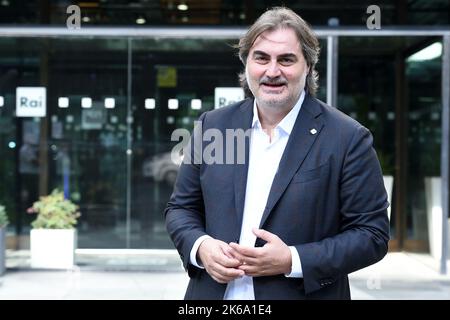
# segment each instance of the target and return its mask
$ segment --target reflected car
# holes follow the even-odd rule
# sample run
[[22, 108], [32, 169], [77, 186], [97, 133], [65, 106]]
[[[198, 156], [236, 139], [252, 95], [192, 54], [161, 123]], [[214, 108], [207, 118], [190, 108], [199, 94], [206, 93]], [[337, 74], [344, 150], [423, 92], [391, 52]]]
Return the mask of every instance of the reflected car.
[[173, 161], [171, 156], [171, 152], [167, 152], [160, 154], [156, 155], [149, 159], [144, 160], [143, 167], [143, 176], [148, 178], [152, 178], [158, 182], [165, 182], [170, 185], [174, 185], [178, 172], [178, 171], [183, 159], [183, 155], [177, 155], [175, 161]]

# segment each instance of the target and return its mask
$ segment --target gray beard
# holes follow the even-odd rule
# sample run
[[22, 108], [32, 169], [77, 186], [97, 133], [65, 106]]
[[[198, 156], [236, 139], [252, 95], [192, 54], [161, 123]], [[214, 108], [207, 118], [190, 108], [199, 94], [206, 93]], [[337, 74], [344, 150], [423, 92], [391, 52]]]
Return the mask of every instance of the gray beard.
[[258, 106], [260, 106], [264, 108], [276, 109], [281, 110], [287, 110], [291, 109], [294, 105], [296, 101], [291, 101], [294, 99], [290, 99], [288, 98], [286, 99], [280, 100], [272, 99], [264, 100], [256, 99]]

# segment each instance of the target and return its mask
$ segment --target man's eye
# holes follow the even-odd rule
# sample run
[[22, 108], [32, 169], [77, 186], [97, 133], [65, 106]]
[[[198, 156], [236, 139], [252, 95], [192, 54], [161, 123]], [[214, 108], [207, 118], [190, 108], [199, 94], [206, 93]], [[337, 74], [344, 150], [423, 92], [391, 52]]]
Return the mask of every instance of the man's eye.
[[266, 57], [260, 56], [256, 56], [255, 59], [257, 62], [266, 62], [268, 59]]
[[289, 65], [294, 63], [294, 60], [290, 58], [283, 58], [279, 60], [280, 63], [284, 65]]

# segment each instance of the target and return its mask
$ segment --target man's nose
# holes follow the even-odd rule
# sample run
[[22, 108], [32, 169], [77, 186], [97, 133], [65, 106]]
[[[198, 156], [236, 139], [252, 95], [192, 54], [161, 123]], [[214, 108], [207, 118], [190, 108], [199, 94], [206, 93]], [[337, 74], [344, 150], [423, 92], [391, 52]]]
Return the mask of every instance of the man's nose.
[[274, 77], [280, 76], [281, 72], [277, 61], [271, 61], [268, 66], [266, 72], [266, 76], [271, 77], [271, 78]]

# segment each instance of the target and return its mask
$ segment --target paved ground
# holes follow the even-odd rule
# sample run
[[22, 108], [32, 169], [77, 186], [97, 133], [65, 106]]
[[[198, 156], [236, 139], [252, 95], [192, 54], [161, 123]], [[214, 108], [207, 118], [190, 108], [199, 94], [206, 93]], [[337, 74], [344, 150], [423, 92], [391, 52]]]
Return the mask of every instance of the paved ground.
[[[173, 300], [182, 299], [188, 280], [187, 276], [181, 268], [179, 259], [175, 253], [162, 252], [158, 254], [144, 254], [124, 255], [119, 253], [101, 258], [100, 262], [94, 253], [77, 254], [77, 260], [79, 267], [70, 271], [35, 270], [28, 267], [27, 262], [28, 252], [9, 252], [7, 262], [8, 270], [0, 279], [0, 299], [85, 299], [89, 300], [102, 299], [144, 299]], [[361, 270], [350, 275], [352, 298], [356, 300], [393, 299], [409, 300], [413, 299], [450, 299], [450, 275], [443, 276], [438, 273], [438, 262], [427, 255], [423, 255], [400, 253], [390, 253], [380, 262], [370, 267]]]
[[[385, 300], [446, 300], [450, 299], [450, 275], [443, 276], [439, 274], [439, 262], [435, 260], [428, 255], [419, 254], [397, 253], [390, 253], [380, 262], [374, 265], [354, 273], [350, 275], [350, 281], [353, 299], [364, 300], [382, 299]], [[448, 272], [450, 272], [450, 262], [447, 265]]]

